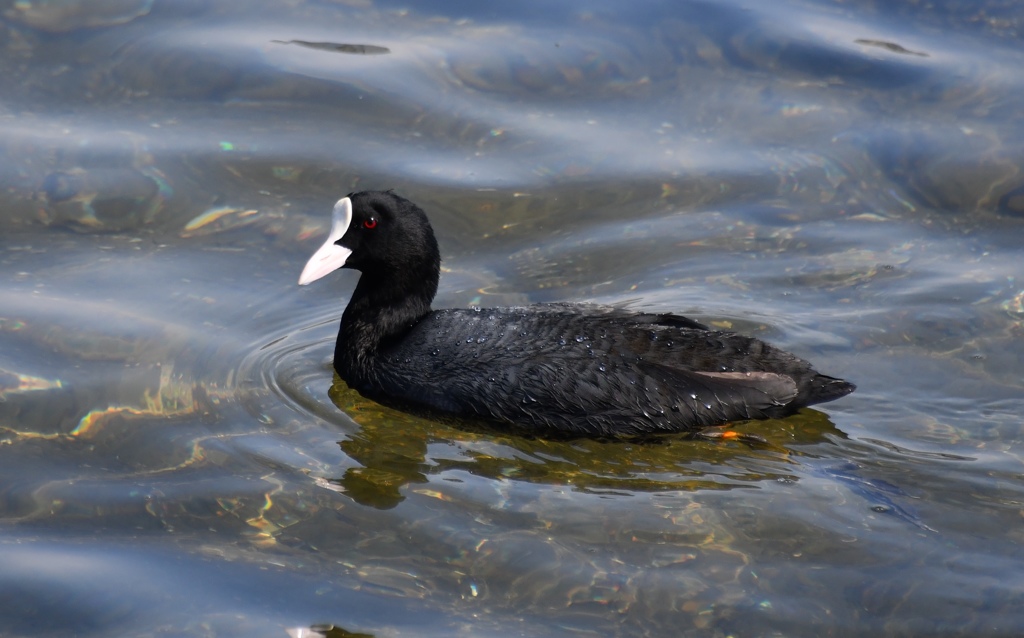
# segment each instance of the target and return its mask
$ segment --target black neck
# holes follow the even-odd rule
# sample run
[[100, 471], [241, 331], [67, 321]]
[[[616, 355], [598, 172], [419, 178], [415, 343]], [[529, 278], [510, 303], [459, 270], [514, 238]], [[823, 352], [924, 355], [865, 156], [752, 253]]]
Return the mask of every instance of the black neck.
[[[335, 351], [334, 365], [340, 376], [352, 387], [364, 386], [374, 378], [374, 365], [380, 351], [393, 341], [403, 336], [430, 311], [430, 306], [438, 286], [438, 264], [423, 270], [407, 268], [404, 273], [393, 272], [378, 276], [362, 275], [343, 315]], [[418, 273], [423, 278], [416, 280], [409, 273]]]

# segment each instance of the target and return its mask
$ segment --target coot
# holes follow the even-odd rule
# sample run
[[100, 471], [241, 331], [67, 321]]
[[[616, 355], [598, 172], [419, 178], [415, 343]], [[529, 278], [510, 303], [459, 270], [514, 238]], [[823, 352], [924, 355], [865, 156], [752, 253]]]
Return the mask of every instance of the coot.
[[306, 285], [339, 268], [352, 268], [363, 273], [343, 314], [333, 364], [342, 380], [362, 395], [388, 405], [490, 422], [539, 435], [609, 437], [701, 430], [738, 420], [782, 417], [804, 406], [833, 400], [854, 391], [854, 384], [816, 373], [808, 362], [751, 337], [711, 329], [679, 315], [634, 313], [622, 309], [564, 304], [546, 304], [515, 308], [430, 310], [439, 280], [440, 256], [435, 236], [424, 212], [413, 203], [391, 192], [366, 191], [351, 194], [336, 203], [329, 237], [304, 267], [298, 284]]

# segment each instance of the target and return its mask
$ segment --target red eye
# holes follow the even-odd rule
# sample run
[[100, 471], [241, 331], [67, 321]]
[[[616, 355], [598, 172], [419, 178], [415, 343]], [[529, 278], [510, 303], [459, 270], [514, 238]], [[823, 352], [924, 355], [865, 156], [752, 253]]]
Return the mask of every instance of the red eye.
[[364, 228], [369, 229], [373, 229], [377, 226], [378, 222], [376, 219], [371, 217], [365, 220], [362, 224]]

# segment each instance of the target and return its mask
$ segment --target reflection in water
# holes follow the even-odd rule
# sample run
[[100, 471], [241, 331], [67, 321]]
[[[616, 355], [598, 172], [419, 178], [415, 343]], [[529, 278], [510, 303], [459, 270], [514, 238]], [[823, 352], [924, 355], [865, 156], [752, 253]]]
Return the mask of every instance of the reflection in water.
[[381, 46], [362, 44], [348, 44], [328, 42], [311, 42], [300, 40], [292, 40], [288, 41], [272, 40], [273, 43], [280, 44], [293, 44], [312, 49], [352, 54], [377, 55], [390, 53], [390, 49]]
[[915, 498], [894, 483], [865, 475], [865, 468], [853, 462], [823, 463], [802, 448], [846, 438], [823, 413], [808, 408], [787, 419], [738, 423], [734, 429], [766, 440], [764, 446], [699, 440], [683, 434], [628, 441], [597, 441], [590, 439], [563, 441], [516, 436], [471, 424], [450, 425], [400, 412], [367, 400], [337, 378], [329, 393], [333, 402], [360, 425], [360, 429], [339, 443], [344, 452], [363, 466], [348, 468], [340, 479], [331, 480], [356, 502], [381, 509], [393, 508], [404, 500], [402, 488], [410, 484], [428, 484], [432, 478], [457, 469], [483, 478], [569, 486], [581, 492], [626, 495], [638, 492], [662, 492], [750, 488], [765, 480], [794, 481], [804, 471], [837, 482], [865, 501], [875, 513], [889, 515], [928, 532], [934, 532], [905, 501]]
[[725, 443], [696, 440], [684, 434], [634, 441], [605, 442], [586, 439], [563, 441], [522, 437], [487, 429], [461, 427], [421, 418], [388, 408], [362, 397], [336, 378], [330, 392], [332, 401], [359, 424], [361, 429], [340, 443], [343, 450], [363, 467], [348, 469], [338, 482], [355, 501], [380, 508], [392, 508], [404, 499], [400, 489], [408, 484], [427, 483], [432, 476], [458, 469], [485, 478], [567, 486], [587, 492], [700, 490], [750, 487], [760, 481], [792, 477], [795, 471], [792, 447], [827, 442], [830, 437], [843, 437], [824, 413], [808, 409], [788, 419], [737, 424], [737, 431], [765, 436], [767, 445], [752, 447], [743, 443]]
[[[333, 635], [502, 636], [984, 635], [1021, 628], [1021, 397], [1024, 325], [1020, 8], [1013, 0], [953, 0], [944, 3], [802, 2], [505, 3], [429, 2], [154, 3], [149, 0], [7, 0], [0, 14], [0, 634], [262, 635], [296, 627]], [[768, 439], [764, 446], [667, 438], [645, 442], [541, 441], [419, 419], [387, 410], [337, 386], [328, 396], [340, 300], [325, 291], [298, 291], [293, 281], [323, 228], [322, 207], [351, 191], [393, 187], [435, 210], [446, 256], [445, 306], [523, 304], [555, 298], [678, 308], [794, 348], [865, 384], [840, 406], [737, 428]]]
[[927, 53], [910, 50], [896, 43], [884, 41], [867, 39], [856, 39], [855, 43], [869, 46], [873, 46], [885, 49], [895, 53], [919, 56], [922, 57], [928, 57]]

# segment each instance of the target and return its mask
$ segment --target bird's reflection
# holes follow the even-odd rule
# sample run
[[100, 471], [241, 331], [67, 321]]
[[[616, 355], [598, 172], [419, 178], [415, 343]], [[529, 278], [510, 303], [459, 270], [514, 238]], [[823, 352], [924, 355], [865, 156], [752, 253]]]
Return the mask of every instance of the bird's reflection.
[[725, 489], [754, 486], [764, 480], [793, 478], [801, 447], [829, 441], [829, 437], [845, 438], [824, 413], [809, 408], [784, 420], [741, 422], [730, 429], [763, 437], [766, 443], [753, 445], [741, 442], [695, 440], [680, 434], [637, 440], [598, 441], [589, 439], [555, 440], [533, 438], [464, 423], [456, 425], [407, 414], [366, 399], [337, 379], [330, 392], [331, 400], [361, 426], [357, 432], [339, 443], [345, 453], [362, 466], [348, 469], [335, 482], [356, 502], [381, 509], [393, 508], [405, 498], [401, 489], [408, 484], [425, 484], [433, 477], [455, 469], [485, 478], [571, 486], [579, 490], [620, 492]]

